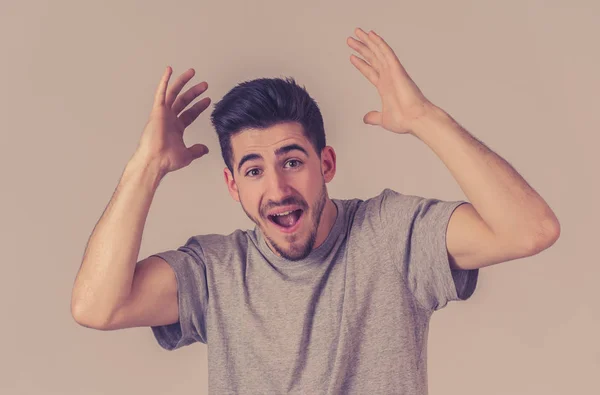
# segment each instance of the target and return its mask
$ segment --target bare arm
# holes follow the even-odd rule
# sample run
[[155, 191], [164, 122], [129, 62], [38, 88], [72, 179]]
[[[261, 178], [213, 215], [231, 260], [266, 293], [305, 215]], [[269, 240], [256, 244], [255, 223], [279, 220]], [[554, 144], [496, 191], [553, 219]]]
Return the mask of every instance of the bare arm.
[[179, 92], [195, 73], [191, 68], [178, 78], [167, 93], [167, 86], [172, 70], [168, 67], [158, 87], [150, 118], [143, 133], [137, 150], [128, 163], [109, 203], [94, 229], [86, 247], [82, 263], [74, 283], [71, 302], [72, 315], [77, 322], [84, 326], [100, 329], [116, 329], [121, 327], [151, 325], [177, 321], [177, 286], [174, 273], [165, 261], [157, 257], [150, 257], [136, 264], [144, 227], [152, 200], [162, 178], [168, 173], [189, 165], [194, 160], [208, 153], [208, 148], [200, 143], [187, 148], [183, 142], [183, 132], [211, 102], [208, 97], [183, 110], [192, 100], [207, 89], [206, 81], [198, 84], [179, 96]]
[[160, 171], [155, 162], [145, 162], [133, 157], [127, 165], [120, 181], [105, 211], [96, 225], [87, 245], [81, 266], [76, 278], [72, 296], [72, 312], [75, 319], [83, 325], [93, 327], [105, 327], [115, 308], [123, 303], [130, 293], [134, 271], [141, 243], [143, 230], [153, 197], [161, 179]]

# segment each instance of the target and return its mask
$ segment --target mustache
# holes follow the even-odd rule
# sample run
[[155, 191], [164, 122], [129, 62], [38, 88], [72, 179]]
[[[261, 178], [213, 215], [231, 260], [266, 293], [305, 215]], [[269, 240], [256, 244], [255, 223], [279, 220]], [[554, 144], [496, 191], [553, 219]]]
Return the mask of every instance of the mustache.
[[296, 205], [303, 209], [301, 210], [306, 210], [306, 206], [307, 206], [304, 201], [299, 200], [295, 198], [290, 198], [283, 200], [281, 203], [277, 204], [270, 204], [262, 210], [263, 216], [266, 217], [266, 213], [271, 210], [276, 208], [281, 207], [292, 205]]

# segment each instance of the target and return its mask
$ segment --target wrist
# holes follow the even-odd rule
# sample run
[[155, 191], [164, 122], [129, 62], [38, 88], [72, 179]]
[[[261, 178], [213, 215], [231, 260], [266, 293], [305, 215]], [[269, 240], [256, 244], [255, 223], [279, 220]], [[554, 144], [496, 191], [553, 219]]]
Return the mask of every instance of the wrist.
[[157, 187], [161, 180], [167, 173], [162, 167], [157, 159], [146, 156], [139, 152], [136, 152], [130, 159], [126, 166], [123, 176], [125, 178], [133, 174], [140, 176], [146, 181]]
[[425, 113], [413, 122], [410, 129], [412, 134], [416, 137], [422, 140], [426, 137], [426, 134], [434, 132], [442, 124], [452, 122], [452, 118], [442, 109], [432, 104], [431, 103]]

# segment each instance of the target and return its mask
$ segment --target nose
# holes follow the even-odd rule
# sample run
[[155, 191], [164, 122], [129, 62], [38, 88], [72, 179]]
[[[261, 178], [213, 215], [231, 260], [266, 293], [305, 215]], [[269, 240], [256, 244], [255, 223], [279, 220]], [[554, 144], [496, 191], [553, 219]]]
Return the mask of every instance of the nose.
[[268, 184], [267, 199], [273, 202], [280, 203], [284, 200], [292, 195], [292, 189], [290, 185], [286, 175], [281, 172], [276, 170], [271, 172], [268, 177]]

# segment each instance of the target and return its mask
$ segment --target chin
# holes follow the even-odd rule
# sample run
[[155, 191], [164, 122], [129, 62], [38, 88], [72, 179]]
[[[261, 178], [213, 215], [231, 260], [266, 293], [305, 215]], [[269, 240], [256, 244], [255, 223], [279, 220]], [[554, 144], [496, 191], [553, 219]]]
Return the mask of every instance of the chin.
[[280, 232], [275, 231], [271, 235], [267, 237], [270, 243], [277, 252], [284, 258], [293, 261], [303, 259], [310, 254], [313, 249], [316, 237], [316, 232], [312, 232], [307, 236], [303, 236], [299, 231], [291, 236], [285, 235]]
[[281, 250], [280, 248], [276, 248], [277, 252], [284, 258], [291, 261], [295, 261], [300, 260], [305, 258], [309, 255], [312, 250], [312, 248], [306, 248], [306, 246], [302, 246], [304, 247], [300, 249], [299, 250], [295, 249], [290, 250], [290, 249]]

